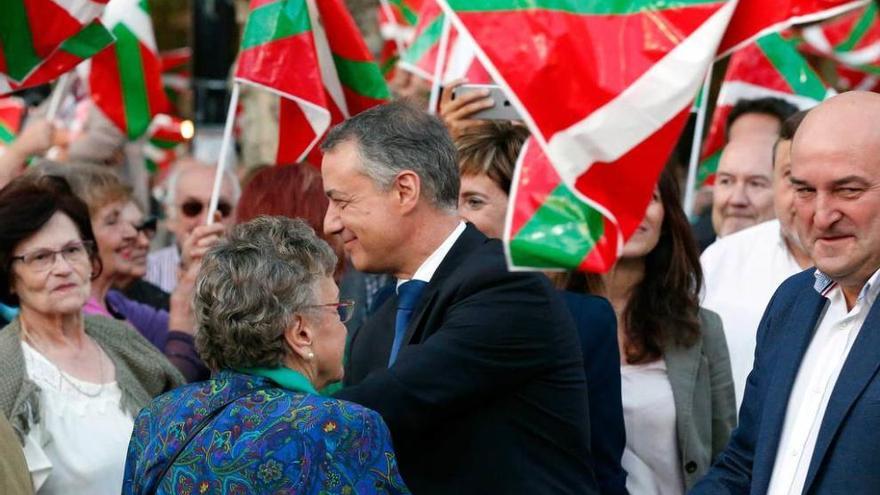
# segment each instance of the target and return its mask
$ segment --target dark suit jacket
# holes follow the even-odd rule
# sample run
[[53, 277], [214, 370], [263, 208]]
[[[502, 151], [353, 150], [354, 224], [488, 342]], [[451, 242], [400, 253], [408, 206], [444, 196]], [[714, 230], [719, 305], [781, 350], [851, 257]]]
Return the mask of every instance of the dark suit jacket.
[[346, 387], [336, 397], [357, 402], [381, 413], [391, 431], [402, 476], [415, 494], [597, 494], [591, 466], [587, 393], [580, 347], [570, 314], [544, 275], [507, 272], [500, 241], [489, 240], [469, 224], [429, 282], [415, 311], [396, 362], [389, 370], [387, 363], [393, 335], [397, 299], [394, 295], [368, 322], [352, 335], [346, 367]]
[[622, 407], [620, 361], [616, 316], [609, 302], [602, 297], [566, 291], [562, 294], [575, 322], [584, 358], [584, 368], [588, 386], [591, 446], [595, 475], [600, 492], [604, 495], [626, 495], [626, 473], [620, 464], [626, 443], [625, 428]]
[[[772, 474], [790, 393], [802, 360], [827, 301], [813, 289], [814, 270], [810, 269], [786, 280], [772, 298], [759, 326], [754, 367], [748, 378], [740, 413], [739, 424], [726, 448], [708, 474], [693, 490], [691, 494], [762, 494], [766, 492]], [[835, 385], [822, 421], [803, 492], [812, 495], [855, 495], [880, 494], [880, 375], [880, 305], [874, 303], [846, 360]]]

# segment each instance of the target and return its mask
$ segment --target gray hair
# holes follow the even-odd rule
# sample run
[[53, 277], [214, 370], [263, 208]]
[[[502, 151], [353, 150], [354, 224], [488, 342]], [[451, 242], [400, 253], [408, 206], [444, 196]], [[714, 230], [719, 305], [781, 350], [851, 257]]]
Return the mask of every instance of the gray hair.
[[369, 109], [347, 120], [330, 130], [321, 147], [324, 152], [330, 151], [342, 142], [352, 141], [356, 144], [365, 174], [382, 190], [388, 190], [397, 174], [404, 170], [411, 170], [418, 175], [426, 195], [436, 207], [453, 211], [457, 208], [460, 183], [455, 148], [449, 134], [440, 120], [405, 102], [397, 101]]
[[207, 253], [202, 262], [195, 289], [194, 306], [197, 323], [196, 345], [201, 357], [212, 369], [280, 366], [287, 353], [282, 334], [292, 323], [295, 314], [304, 311], [308, 305], [316, 304], [316, 289], [319, 279], [332, 275], [338, 259], [327, 243], [319, 238], [304, 220], [275, 216], [261, 216], [233, 228], [230, 233]]
[[[165, 213], [168, 218], [173, 218], [176, 214], [175, 209], [176, 193], [177, 185], [181, 179], [187, 172], [195, 167], [204, 167], [212, 169], [216, 172], [215, 165], [211, 165], [200, 162], [193, 162], [179, 161], [173, 169], [166, 180], [166, 185], [164, 193], [162, 197], [162, 203], [165, 207]], [[230, 184], [232, 197], [230, 199], [234, 207], [237, 204], [241, 195], [241, 186], [237, 177], [229, 167], [224, 170], [224, 180]]]

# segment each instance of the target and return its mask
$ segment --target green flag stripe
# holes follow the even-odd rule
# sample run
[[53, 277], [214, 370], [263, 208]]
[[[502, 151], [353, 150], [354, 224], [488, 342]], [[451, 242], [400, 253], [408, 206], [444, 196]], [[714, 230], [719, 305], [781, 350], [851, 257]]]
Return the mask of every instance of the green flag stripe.
[[577, 268], [587, 256], [604, 233], [604, 219], [601, 213], [579, 200], [566, 185], [560, 183], [511, 241], [511, 255], [515, 264], [519, 266], [539, 267], [562, 267], [572, 269]]
[[64, 42], [60, 48], [65, 51], [81, 59], [86, 59], [94, 55], [99, 51], [114, 41], [114, 37], [103, 25], [98, 22], [92, 22], [75, 35]]
[[797, 51], [793, 44], [785, 40], [779, 34], [772, 34], [758, 39], [756, 42], [764, 54], [776, 68], [795, 94], [809, 97], [821, 101], [825, 96], [827, 89], [816, 73], [812, 70], [803, 58]]
[[150, 117], [149, 106], [142, 58], [138, 39], [123, 23], [115, 25], [113, 31], [117, 38], [116, 53], [120, 76], [123, 104], [125, 113], [127, 132], [130, 139], [137, 139], [149, 123]]
[[153, 138], [154, 139], [150, 139], [150, 144], [159, 148], [167, 150], [168, 149], [172, 149], [181, 144], [180, 142]]
[[721, 151], [719, 150], [701, 162], [699, 166], [697, 178], [695, 186], [698, 188], [702, 186], [708, 177], [716, 173], [718, 165], [720, 159]]
[[7, 66], [7, 73], [13, 80], [22, 81], [42, 60], [37, 54], [33, 45], [33, 40], [30, 29], [30, 25], [24, 3], [22, 0], [2, 1], [2, 15], [0, 15], [0, 47], [3, 51]]
[[448, 0], [449, 5], [457, 12], [505, 11], [544, 10], [556, 11], [587, 15], [622, 15], [661, 11], [669, 9], [676, 9], [711, 4], [719, 4], [725, 0], [587, 0], [583, 1], [567, 0], [485, 0], [477, 2], [473, 0]]
[[398, 7], [404, 18], [410, 25], [416, 25], [418, 20], [418, 16], [416, 12], [403, 0], [391, 0], [390, 3]]
[[11, 143], [15, 138], [15, 133], [12, 132], [10, 128], [9, 128], [4, 124], [0, 122], [0, 142], [7, 143]]
[[877, 19], [877, 3], [871, 2], [854, 27], [847, 39], [842, 43], [835, 47], [835, 51], [844, 51], [842, 52], [852, 51], [859, 42], [871, 28]]
[[434, 45], [438, 43], [442, 33], [444, 20], [444, 15], [441, 14], [415, 39], [410, 47], [403, 55], [403, 60], [412, 64], [416, 64]]
[[371, 61], [353, 61], [334, 54], [333, 57], [339, 78], [341, 83], [360, 95], [375, 99], [389, 99], [390, 95], [384, 79], [377, 65]]
[[300, 0], [281, 1], [265, 5], [252, 11], [248, 17], [242, 38], [241, 48], [242, 50], [283, 38], [293, 36], [307, 32], [311, 29], [306, 3]]
[[396, 65], [399, 59], [397, 56], [393, 56], [383, 62], [380, 67], [380, 70], [383, 75], [388, 74]]

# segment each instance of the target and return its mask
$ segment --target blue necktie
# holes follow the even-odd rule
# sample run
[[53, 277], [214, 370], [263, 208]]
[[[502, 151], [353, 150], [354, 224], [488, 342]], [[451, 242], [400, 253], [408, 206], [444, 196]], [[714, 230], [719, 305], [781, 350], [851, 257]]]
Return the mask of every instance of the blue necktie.
[[398, 302], [395, 323], [395, 333], [388, 364], [389, 368], [394, 363], [396, 359], [401, 346], [414, 309], [427, 283], [419, 280], [411, 280], [402, 284], [398, 288]]

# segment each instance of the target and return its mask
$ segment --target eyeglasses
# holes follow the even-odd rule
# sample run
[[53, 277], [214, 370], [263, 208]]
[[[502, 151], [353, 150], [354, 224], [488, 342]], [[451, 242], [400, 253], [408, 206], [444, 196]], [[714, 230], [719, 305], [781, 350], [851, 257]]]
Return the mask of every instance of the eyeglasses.
[[154, 216], [150, 216], [137, 225], [133, 225], [134, 229], [140, 234], [145, 235], [147, 239], [152, 240], [155, 236], [157, 229], [157, 223], [158, 219]]
[[352, 318], [354, 311], [355, 301], [351, 300], [341, 300], [341, 302], [316, 305], [305, 306], [305, 308], [335, 308], [342, 323], [346, 323]]
[[[198, 216], [208, 205], [196, 200], [187, 200], [179, 206], [182, 213], [187, 217], [192, 218]], [[232, 205], [226, 201], [220, 200], [218, 203], [217, 209], [223, 218], [226, 218], [230, 216], [232, 211]]]
[[69, 264], [83, 263], [89, 260], [90, 255], [93, 251], [95, 245], [90, 241], [71, 242], [58, 250], [41, 249], [19, 256], [15, 256], [10, 259], [13, 261], [20, 261], [29, 269], [38, 272], [45, 272], [51, 269], [55, 265], [56, 256], [60, 254]]

